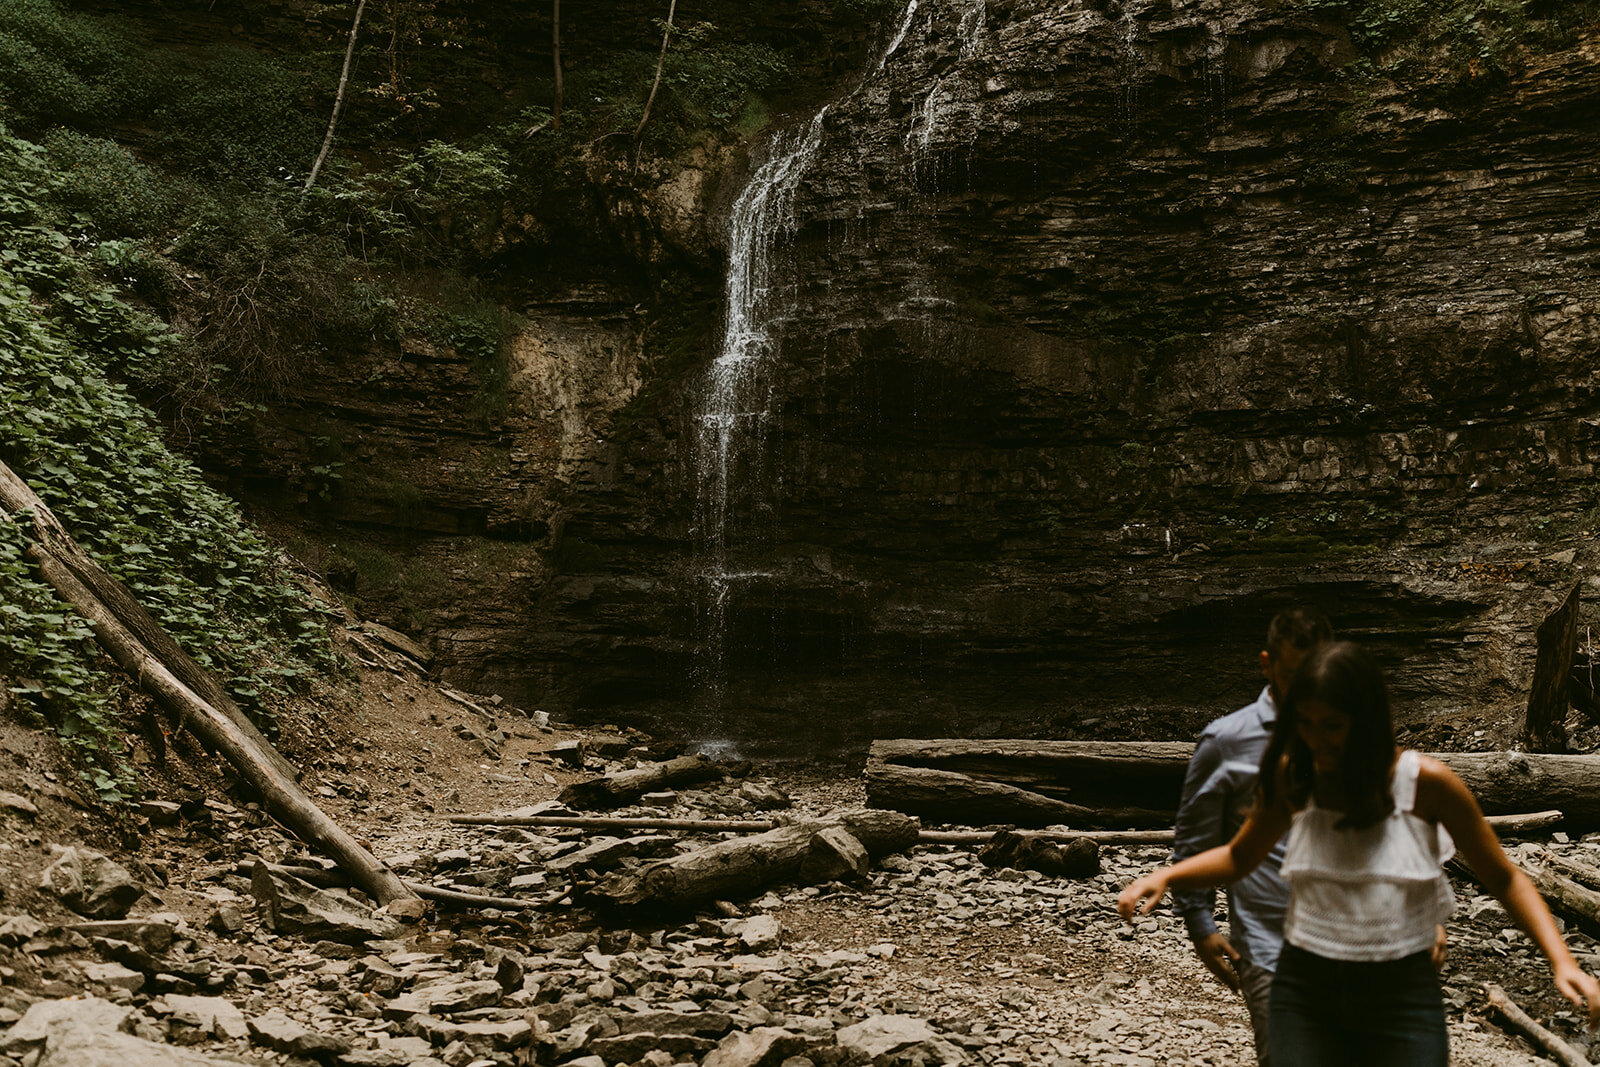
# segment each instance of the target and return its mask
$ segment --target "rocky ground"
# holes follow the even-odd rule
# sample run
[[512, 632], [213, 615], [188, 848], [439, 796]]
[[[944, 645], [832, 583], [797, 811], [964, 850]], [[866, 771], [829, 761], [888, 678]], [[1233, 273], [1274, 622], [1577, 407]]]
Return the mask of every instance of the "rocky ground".
[[[8, 722], [0, 730], [13, 763], [0, 777], [0, 1065], [29, 1067], [254, 1064], [489, 1067], [535, 1064], [737, 1067], [854, 1064], [1224, 1065], [1252, 1062], [1243, 1004], [1204, 975], [1169, 913], [1128, 928], [1113, 913], [1115, 890], [1164, 858], [1162, 847], [1103, 848], [1101, 874], [1078, 881], [985, 866], [965, 848], [927, 845], [880, 862], [863, 883], [781, 888], [690, 915], [600, 918], [583, 906], [583, 886], [605, 870], [683, 846], [654, 833], [628, 837], [573, 829], [455, 826], [446, 816], [497, 811], [556, 811], [561, 786], [671, 750], [624, 731], [574, 731], [529, 713], [430, 684], [410, 660], [371, 635], [352, 634], [364, 695], [292, 725], [285, 746], [302, 757], [309, 791], [411, 880], [529, 900], [532, 911], [438, 909], [419, 925], [403, 926], [337, 890], [314, 893], [252, 864], [313, 862], [304, 849], [256, 807], [215, 787], [223, 778], [198, 752], [149, 771], [170, 795], [145, 802], [137, 819], [108, 819], [63, 783], [71, 780], [43, 735]], [[1483, 982], [1497, 981], [1535, 1016], [1581, 1044], [1577, 1021], [1549, 988], [1543, 963], [1495, 902], [1463, 883], [1445, 978], [1455, 1062], [1483, 1067], [1540, 1061], [1486, 1017]], [[736, 767], [725, 781], [661, 796], [625, 813], [692, 818], [820, 813], [862, 804], [860, 781], [841, 772]], [[1541, 843], [1579, 860], [1600, 854], [1598, 838]], [[1600, 967], [1593, 940], [1570, 932], [1579, 957]]]

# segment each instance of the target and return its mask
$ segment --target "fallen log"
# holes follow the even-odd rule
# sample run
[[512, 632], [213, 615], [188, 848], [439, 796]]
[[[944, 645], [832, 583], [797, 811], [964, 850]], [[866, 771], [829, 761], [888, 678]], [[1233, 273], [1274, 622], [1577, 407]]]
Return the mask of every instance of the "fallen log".
[[562, 803], [578, 808], [605, 808], [623, 806], [650, 792], [722, 778], [725, 773], [717, 764], [698, 756], [684, 756], [572, 784], [562, 791], [559, 798]]
[[197, 736], [221, 754], [262, 797], [268, 810], [305, 842], [319, 848], [348, 872], [356, 884], [397, 916], [416, 918], [422, 913], [419, 899], [399, 878], [312, 802], [293, 779], [282, 774], [259, 746], [229, 718], [200, 697], [162, 665], [62, 563], [37, 543], [30, 543], [24, 552], [52, 587], [88, 620], [98, 642], [130, 677]]
[[[1173, 845], [1175, 838], [1174, 831], [1143, 830], [1135, 831], [1092, 830], [1046, 830], [1017, 830], [1020, 836], [1063, 842], [1081, 839], [1112, 846]], [[1506, 816], [1486, 816], [1487, 820], [1501, 838], [1512, 838], [1532, 835], [1560, 824], [1564, 813], [1553, 810], [1543, 812]], [[983, 845], [1004, 831], [940, 831], [924, 830], [919, 835], [919, 844]]]
[[948, 770], [869, 762], [866, 773], [868, 803], [935, 822], [977, 825], [1004, 823], [1030, 828], [1065, 823], [1094, 827], [1117, 826], [1151, 827], [1172, 824], [1171, 812], [1140, 807], [1093, 807], [1068, 802], [1013, 785], [985, 780]]
[[916, 843], [919, 826], [915, 819], [886, 811], [862, 810], [795, 822], [754, 836], [719, 842], [698, 850], [648, 864], [634, 871], [613, 873], [588, 892], [592, 902], [613, 908], [646, 905], [680, 908], [711, 900], [738, 899], [768, 886], [804, 877], [817, 881], [835, 879], [852, 844], [862, 851], [859, 862], [907, 849]]
[[[1007, 785], [1100, 811], [1122, 808], [1159, 812], [1162, 819], [1131, 824], [1100, 817], [1093, 825], [1159, 825], [1174, 815], [1192, 745], [1182, 742], [1113, 742], [898, 740], [874, 742], [868, 763], [869, 803], [892, 810], [922, 812], [922, 789], [908, 790], [903, 808], [898, 783], [907, 779], [886, 769], [895, 766], [951, 771], [989, 782]], [[1600, 756], [1502, 752], [1460, 753], [1431, 753], [1456, 771], [1488, 814], [1506, 815], [1560, 808], [1569, 828], [1582, 830], [1600, 826]], [[984, 819], [965, 818], [957, 805], [949, 805], [935, 818], [947, 822], [1024, 824], [1025, 820], [989, 810]], [[1074, 819], [1052, 819], [1056, 822], [1084, 823]]]
[[217, 680], [174, 641], [122, 583], [108, 573], [76, 543], [43, 500], [4, 463], [0, 461], [0, 518], [20, 522], [20, 512], [31, 512], [30, 531], [40, 546], [69, 570], [154, 657], [165, 665], [175, 676], [234, 724], [235, 728], [257, 746], [281, 775], [298, 781], [301, 772], [276, 751]]
[[1490, 1006], [1512, 1029], [1564, 1067], [1591, 1067], [1590, 1061], [1578, 1050], [1555, 1034], [1533, 1020], [1495, 983], [1487, 983], [1485, 989]]
[[[1519, 857], [1514, 853], [1507, 853], [1508, 857], [1530, 880], [1554, 913], [1561, 915], [1590, 936], [1600, 936], [1600, 893], [1590, 889], [1545, 864], [1546, 856], [1537, 856], [1531, 861], [1518, 862]], [[1477, 872], [1458, 854], [1447, 863], [1448, 869], [1482, 884]]]

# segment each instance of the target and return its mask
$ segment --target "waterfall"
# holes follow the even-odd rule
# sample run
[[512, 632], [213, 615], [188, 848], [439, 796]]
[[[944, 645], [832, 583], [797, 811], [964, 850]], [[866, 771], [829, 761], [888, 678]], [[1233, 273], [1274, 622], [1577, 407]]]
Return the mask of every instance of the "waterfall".
[[[693, 459], [696, 499], [692, 534], [701, 599], [696, 686], [713, 710], [720, 711], [724, 695], [729, 604], [738, 588], [769, 576], [762, 571], [741, 566], [733, 546], [734, 526], [755, 530], [769, 520], [774, 506], [762, 471], [773, 384], [773, 323], [789, 313], [784, 290], [789, 283], [779, 266], [781, 249], [796, 229], [794, 206], [797, 189], [822, 147], [828, 106], [822, 107], [798, 133], [780, 136], [735, 202], [728, 226], [724, 326], [720, 349], [707, 372], [696, 422]], [[887, 45], [848, 95], [853, 96], [884, 68], [905, 40], [919, 8], [919, 0], [909, 0]], [[711, 731], [721, 724], [708, 722]]]
[[[961, 103], [959, 94], [973, 76], [966, 62], [979, 54], [986, 40], [987, 22], [987, 0], [965, 0], [965, 5], [957, 24], [957, 35], [960, 41], [957, 65], [950, 71], [936, 78], [929, 87], [920, 105], [913, 110], [912, 118], [903, 140], [904, 147], [911, 154], [913, 170], [919, 174], [931, 171], [934, 140], [946, 124], [945, 117]], [[977, 123], [968, 121], [963, 128], [969, 141], [977, 136]], [[975, 88], [970, 95], [976, 96]]]

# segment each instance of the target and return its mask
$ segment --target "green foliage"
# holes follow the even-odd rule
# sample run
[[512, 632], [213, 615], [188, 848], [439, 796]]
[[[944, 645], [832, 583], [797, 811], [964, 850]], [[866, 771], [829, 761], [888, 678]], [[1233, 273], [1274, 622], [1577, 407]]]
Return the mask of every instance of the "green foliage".
[[51, 0], [6, 0], [4, 14], [0, 21], [0, 112], [8, 116], [7, 121], [25, 130], [41, 130], [56, 123], [102, 129], [125, 116], [147, 110], [159, 84], [159, 68], [122, 21], [64, 12]]
[[176, 190], [164, 175], [134, 158], [130, 151], [114, 142], [66, 129], [53, 130], [42, 140], [47, 164], [54, 173], [51, 197], [69, 216], [91, 221], [97, 232], [103, 236], [140, 237], [160, 234], [176, 221]]
[[[110, 374], [148, 365], [181, 340], [157, 320], [125, 303], [93, 274], [91, 253], [52, 225], [52, 210], [42, 197], [51, 184], [44, 151], [0, 131], [0, 458], [30, 483], [87, 551], [115, 574], [197, 660], [219, 672], [246, 710], [265, 723], [270, 701], [335, 663], [317, 608], [287, 575], [259, 535], [245, 525], [231, 501], [210, 489], [192, 464], [167, 450], [151, 415]], [[83, 643], [82, 624], [68, 619], [18, 564], [20, 548], [17, 529], [8, 525], [0, 552], [0, 604], [13, 605], [0, 632], [0, 665], [10, 677], [36, 679], [24, 689], [113, 792], [127, 779], [100, 686], [88, 683], [94, 664]]]
[[293, 186], [309, 169], [320, 143], [325, 121], [315, 118], [304, 87], [308, 74], [240, 47], [218, 47], [207, 54], [198, 69], [173, 79], [155, 116], [156, 136], [154, 146], [164, 158], [199, 176], [215, 180], [257, 182], [274, 177]]
[[1356, 72], [1367, 70], [1402, 79], [1442, 79], [1445, 90], [1452, 92], [1493, 88], [1520, 71], [1527, 50], [1551, 50], [1570, 45], [1580, 30], [1600, 23], [1600, 0], [1299, 0], [1306, 10], [1340, 19], [1349, 27], [1351, 38], [1362, 58]]
[[391, 153], [389, 166], [358, 171], [340, 163], [330, 169], [328, 179], [306, 197], [307, 216], [325, 222], [323, 229], [341, 234], [344, 240], [367, 254], [383, 255], [400, 264], [449, 262], [463, 251], [483, 250], [496, 229], [511, 180], [508, 152], [495, 144], [470, 147], [434, 140], [411, 152]]
[[359, 262], [350, 258], [337, 238], [304, 224], [292, 193], [274, 192], [257, 197], [221, 196], [200, 198], [172, 246], [171, 257], [204, 273], [207, 284], [190, 297], [201, 325], [195, 338], [207, 353], [206, 371], [218, 363], [246, 387], [279, 390], [305, 368], [309, 354], [324, 346], [392, 335], [397, 317], [392, 299], [364, 277]]

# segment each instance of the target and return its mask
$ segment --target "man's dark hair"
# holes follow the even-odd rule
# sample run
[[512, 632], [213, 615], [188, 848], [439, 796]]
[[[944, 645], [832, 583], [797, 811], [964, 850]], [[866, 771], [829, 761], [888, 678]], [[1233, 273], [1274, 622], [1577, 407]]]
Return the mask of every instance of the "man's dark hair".
[[1283, 647], [1292, 647], [1303, 652], [1334, 639], [1334, 633], [1330, 622], [1321, 612], [1311, 609], [1297, 607], [1281, 611], [1271, 620], [1267, 634], [1266, 649], [1270, 658], [1275, 660]]

